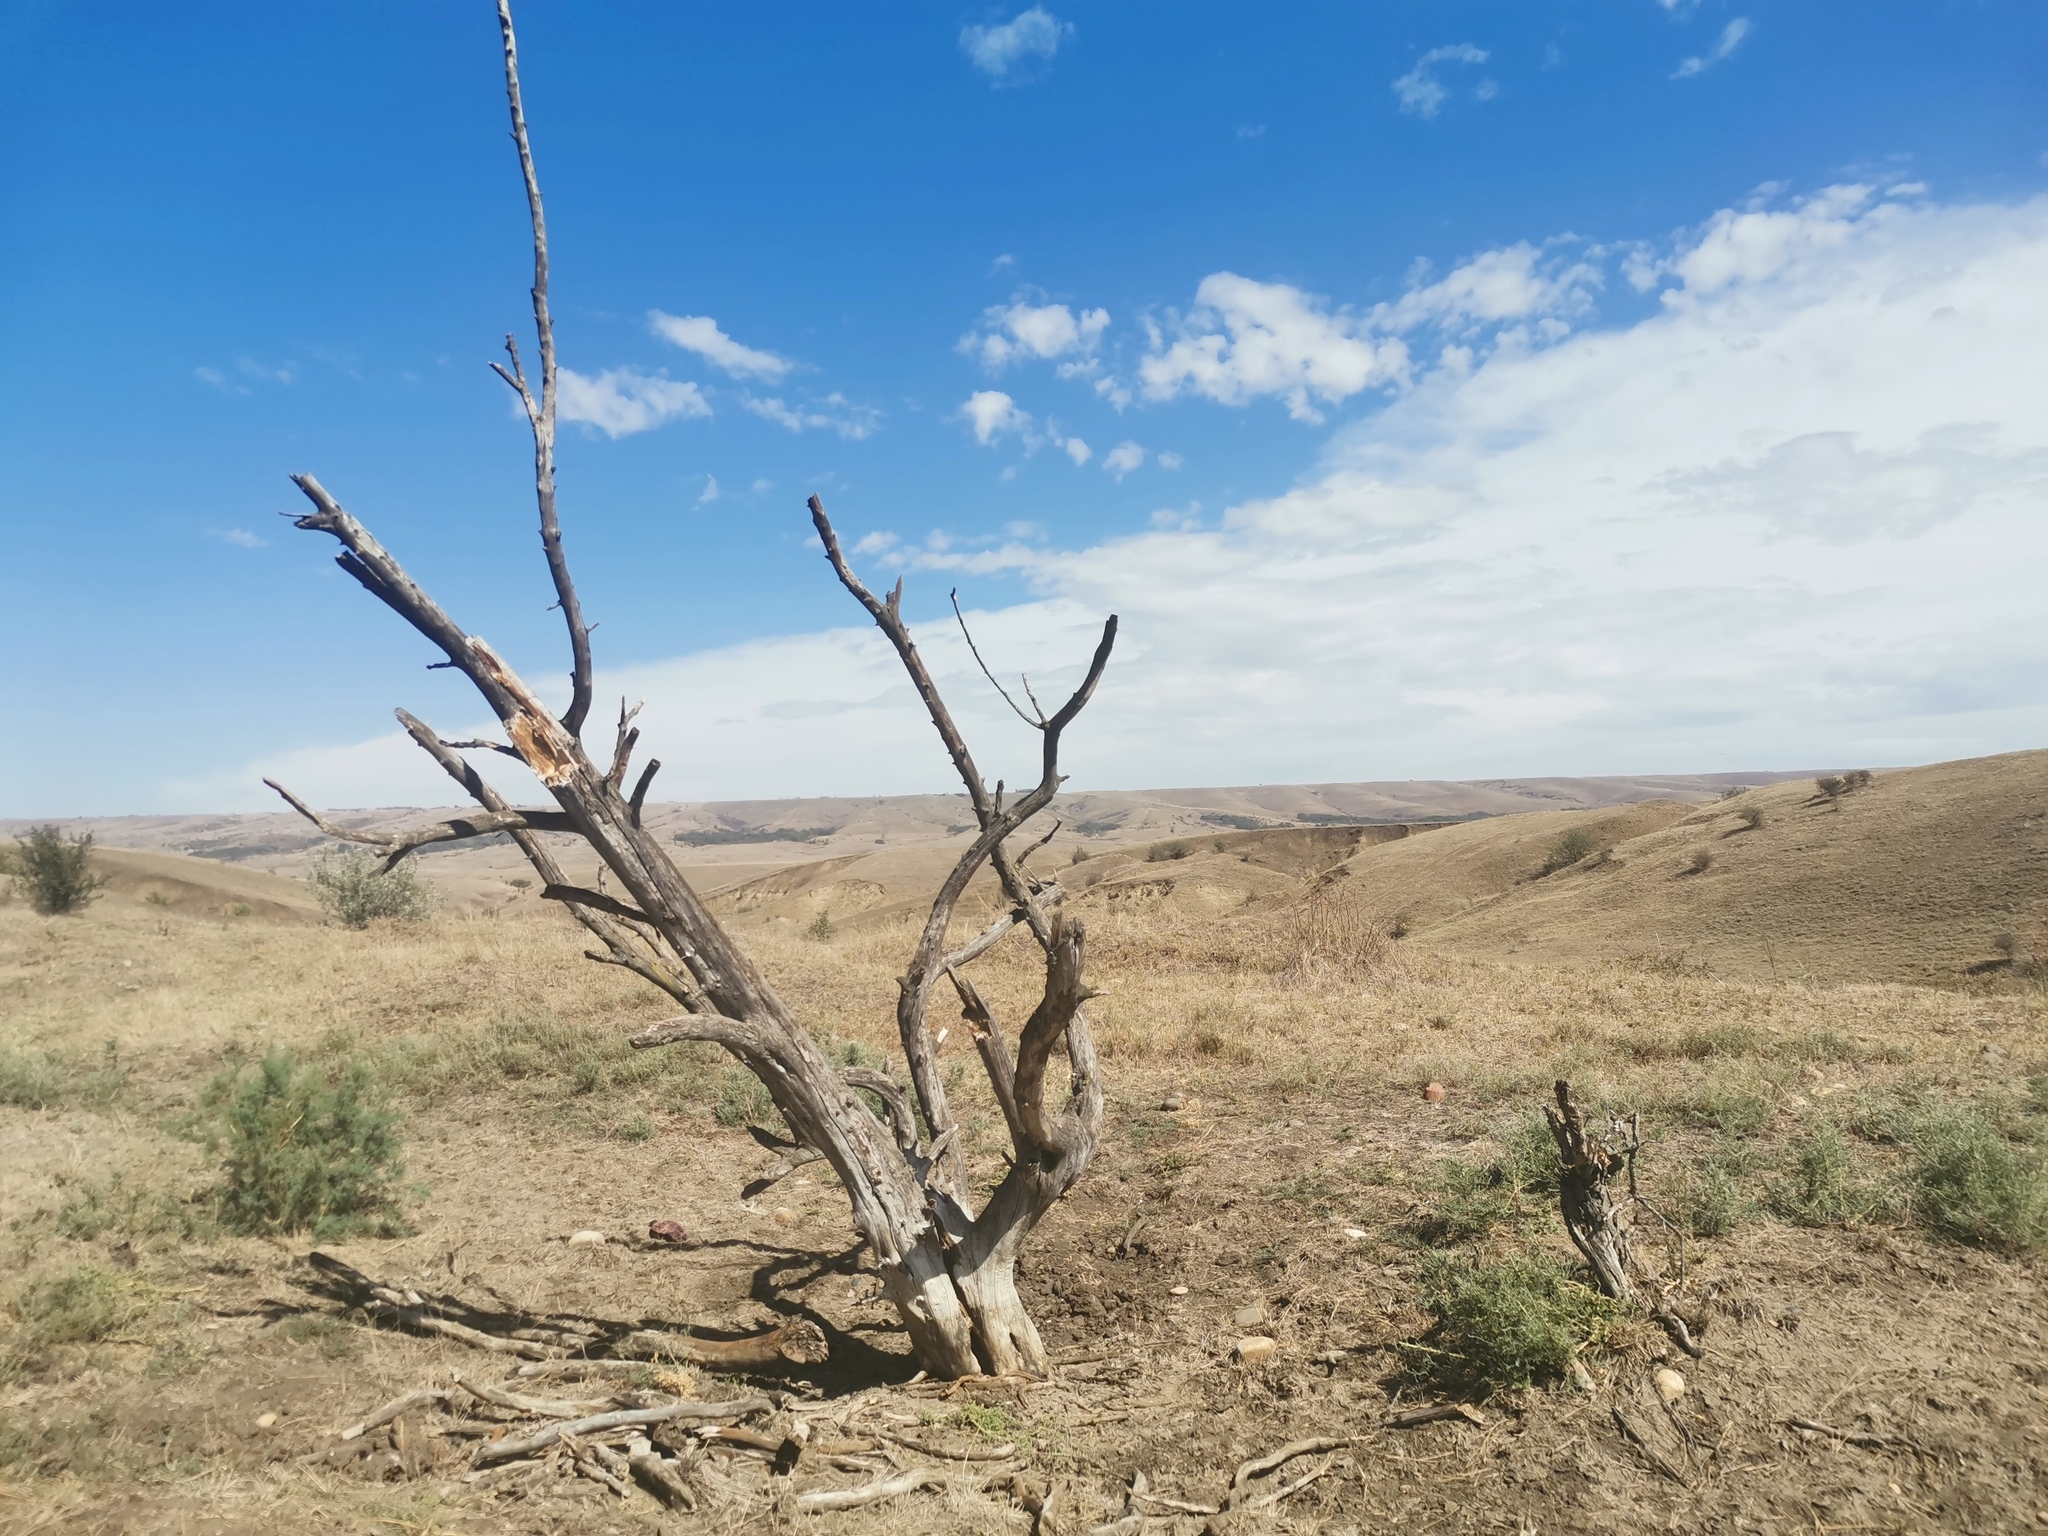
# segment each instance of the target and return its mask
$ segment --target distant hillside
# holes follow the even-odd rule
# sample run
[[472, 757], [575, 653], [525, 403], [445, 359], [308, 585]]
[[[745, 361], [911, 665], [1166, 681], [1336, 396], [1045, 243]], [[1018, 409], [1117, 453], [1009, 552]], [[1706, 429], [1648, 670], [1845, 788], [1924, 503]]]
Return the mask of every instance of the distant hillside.
[[[1369, 823], [1423, 823], [1498, 816], [1538, 809], [1599, 808], [1659, 797], [1690, 802], [1710, 801], [1729, 786], [1766, 783], [1791, 777], [1778, 772], [1701, 775], [1395, 782], [1087, 792], [1060, 796], [1046, 816], [1063, 821], [1062, 852], [1072, 840], [1089, 847], [1250, 830]], [[646, 824], [678, 846], [678, 859], [695, 866], [753, 866], [701, 875], [715, 886], [774, 867], [873, 850], [967, 842], [972, 820], [964, 794], [657, 804], [647, 807]], [[59, 821], [67, 833], [90, 831], [103, 846], [190, 855], [287, 875], [302, 875], [327, 839], [283, 807], [263, 814], [91, 818]], [[502, 836], [424, 853], [423, 868], [429, 878], [517, 876], [525, 867], [516, 849]], [[328, 811], [345, 825], [396, 829], [440, 818], [444, 811], [416, 807]], [[0, 837], [19, 836], [31, 821], [0, 819]]]
[[[2006, 965], [1993, 943], [1999, 932], [2037, 933], [2048, 916], [2048, 750], [1878, 773], [1869, 785], [1832, 799], [1818, 795], [1812, 779], [1766, 787], [1698, 808], [1646, 805], [1620, 813], [1553, 813], [1447, 828], [1420, 840], [1364, 849], [1347, 863], [1357, 888], [1379, 911], [1407, 913], [1417, 942], [1465, 954], [1557, 960], [1634, 958], [1651, 963], [1701, 965], [1729, 976], [1952, 983], [1997, 975]], [[1544, 855], [1561, 832], [1582, 827], [1606, 853], [1540, 878]]]

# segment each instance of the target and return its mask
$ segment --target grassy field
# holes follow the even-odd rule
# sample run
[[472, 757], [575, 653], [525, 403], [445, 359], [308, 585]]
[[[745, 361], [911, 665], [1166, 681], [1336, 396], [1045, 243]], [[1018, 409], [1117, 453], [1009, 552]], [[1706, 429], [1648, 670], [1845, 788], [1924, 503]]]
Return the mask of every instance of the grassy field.
[[[1466, 916], [1456, 945], [1393, 939], [1363, 880], [1254, 868], [1257, 900], [1190, 899], [1197, 859], [1129, 860], [1072, 900], [1088, 928], [1111, 1110], [1104, 1154], [1029, 1248], [1023, 1285], [1062, 1366], [1051, 1383], [916, 1384], [893, 1313], [878, 1301], [832, 1177], [808, 1168], [751, 1201], [739, 1189], [773, 1160], [745, 1132], [765, 1097], [708, 1048], [632, 1053], [622, 1035], [667, 1010], [628, 976], [583, 960], [581, 930], [534, 903], [363, 930], [221, 915], [118, 893], [67, 919], [0, 904], [0, 1202], [7, 1316], [0, 1328], [0, 1529], [197, 1532], [752, 1529], [772, 1518], [767, 1479], [740, 1460], [719, 1507], [682, 1517], [570, 1478], [516, 1497], [467, 1484], [452, 1459], [405, 1479], [323, 1458], [335, 1430], [384, 1400], [490, 1357], [369, 1325], [310, 1283], [307, 1232], [233, 1230], [231, 1106], [277, 1047], [323, 1084], [345, 1071], [399, 1115], [403, 1167], [376, 1219], [316, 1243], [366, 1272], [528, 1313], [736, 1334], [800, 1314], [826, 1331], [832, 1359], [772, 1380], [802, 1398], [880, 1392], [914, 1424], [1016, 1448], [1011, 1460], [950, 1464], [944, 1487], [865, 1512], [803, 1519], [824, 1529], [1031, 1530], [1030, 1502], [1050, 1493], [1039, 1529], [1084, 1530], [1119, 1513], [1131, 1473], [1182, 1503], [1213, 1502], [1239, 1461], [1303, 1436], [1346, 1437], [1316, 1482], [1269, 1510], [1217, 1518], [1235, 1528], [1401, 1530], [2017, 1530], [2042, 1512], [2048, 1054], [2042, 993], [2003, 974], [1952, 987], [1721, 977], [1656, 954], [1554, 963], [1474, 954]], [[1558, 1219], [1539, 1111], [1560, 1076], [1587, 1102], [1644, 1118], [1639, 1249], [1683, 1289], [1708, 1351], [1698, 1363], [1584, 1291]], [[849, 1059], [896, 1061], [892, 1004], [910, 930], [887, 915], [815, 938], [794, 920], [739, 920], [745, 940], [800, 1016]], [[997, 1175], [1001, 1120], [965, 1056], [954, 1079], [978, 1171]], [[1022, 945], [991, 959], [983, 991], [1013, 1021], [1036, 995]], [[1378, 1430], [1389, 1407], [1446, 1397], [1474, 1404], [1481, 1421]], [[1667, 1410], [1648, 1383], [1656, 1368], [1679, 1368], [1689, 1389]], [[1243, 1366], [1232, 1349], [1247, 1332], [1278, 1341], [1270, 1363]], [[1357, 854], [1418, 857], [1456, 827]], [[1198, 1531], [1205, 1521], [1154, 1507], [1152, 1529]], [[653, 1219], [680, 1222], [685, 1245], [649, 1244]]]

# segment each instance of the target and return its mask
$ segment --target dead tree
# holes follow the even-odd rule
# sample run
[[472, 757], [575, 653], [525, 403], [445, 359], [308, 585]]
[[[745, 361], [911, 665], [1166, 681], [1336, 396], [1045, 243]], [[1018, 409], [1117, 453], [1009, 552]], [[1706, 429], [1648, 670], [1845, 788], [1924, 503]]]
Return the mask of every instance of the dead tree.
[[[1112, 650], [1118, 622], [1110, 616], [1081, 684], [1054, 715], [1026, 714], [1043, 738], [1039, 779], [1006, 806], [1001, 782], [989, 791], [900, 615], [902, 583], [879, 599], [853, 573], [818, 497], [808, 507], [835, 574], [894, 645], [968, 793], [980, 831], [941, 886], [902, 979], [897, 1023], [925, 1133], [904, 1091], [884, 1074], [835, 1068], [641, 824], [642, 805], [659, 762], [649, 761], [628, 793], [624, 785], [638, 733], [623, 706], [609, 766], [599, 767], [581, 741], [593, 691], [589, 634], [564, 551], [554, 497], [556, 358], [548, 298], [548, 252], [541, 197], [523, 113], [509, 0], [498, 0], [508, 99], [534, 236], [533, 306], [539, 365], [538, 394], [508, 336], [508, 365], [492, 365], [521, 401], [531, 427], [542, 544], [571, 647], [571, 702], [557, 717], [481, 638], [466, 633], [310, 474], [292, 477], [315, 508], [295, 525], [339, 540], [338, 564], [436, 647], [449, 665], [469, 678], [503, 723], [505, 742], [450, 742], [402, 709], [397, 716], [410, 735], [483, 809], [395, 836], [337, 826], [274, 783], [272, 787], [329, 835], [382, 848], [391, 862], [420, 846], [493, 833], [508, 833], [541, 876], [543, 897], [560, 902], [603, 945], [588, 957], [627, 968], [676, 1000], [683, 1013], [632, 1035], [637, 1048], [707, 1040], [728, 1050], [763, 1082], [799, 1146], [831, 1163], [922, 1365], [937, 1375], [1045, 1373], [1047, 1353], [1015, 1287], [1015, 1259], [1032, 1228], [1086, 1169], [1099, 1143], [1104, 1096], [1085, 1006], [1083, 925], [1059, 915], [1060, 887], [1029, 878], [1005, 842], [1054, 798], [1061, 736], [1092, 696]], [[1009, 1130], [1014, 1153], [999, 1186], [979, 1210], [926, 1020], [940, 983], [953, 986]], [[1011, 1045], [963, 969], [1021, 925], [1045, 955], [1044, 995]], [[513, 809], [461, 753], [486, 749], [518, 758], [553, 796], [557, 809]], [[1008, 910], [963, 947], [947, 949], [954, 908], [984, 865], [992, 866]], [[572, 885], [537, 833], [580, 835], [617, 880], [619, 896]], [[1046, 1078], [1058, 1050], [1072, 1077], [1067, 1092], [1049, 1104]], [[885, 1107], [886, 1122], [856, 1089], [873, 1091]]]
[[1592, 1270], [1599, 1290], [1610, 1299], [1629, 1303], [1636, 1296], [1627, 1272], [1631, 1256], [1628, 1235], [1619, 1220], [1620, 1213], [1610, 1196], [1609, 1181], [1626, 1166], [1626, 1157], [1608, 1148], [1599, 1137], [1588, 1131], [1581, 1110], [1572, 1102], [1566, 1080], [1555, 1082], [1556, 1107], [1546, 1107], [1545, 1115], [1560, 1155], [1560, 1206], [1568, 1234]]

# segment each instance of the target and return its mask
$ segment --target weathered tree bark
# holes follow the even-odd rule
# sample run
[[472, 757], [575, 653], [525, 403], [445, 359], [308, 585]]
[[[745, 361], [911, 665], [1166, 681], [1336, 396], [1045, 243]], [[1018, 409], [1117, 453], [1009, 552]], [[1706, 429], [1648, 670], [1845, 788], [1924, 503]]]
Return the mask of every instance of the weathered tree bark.
[[1627, 1272], [1630, 1256], [1628, 1235], [1619, 1222], [1619, 1212], [1611, 1198], [1608, 1180], [1625, 1166], [1625, 1160], [1588, 1132], [1580, 1109], [1571, 1101], [1568, 1082], [1559, 1079], [1555, 1085], [1556, 1107], [1546, 1107], [1546, 1118], [1560, 1153], [1560, 1201], [1563, 1218], [1572, 1241], [1592, 1269], [1598, 1287], [1608, 1298], [1629, 1303], [1636, 1297]]
[[[942, 885], [899, 988], [898, 1030], [930, 1139], [921, 1145], [915, 1119], [890, 1080], [836, 1069], [683, 878], [639, 814], [655, 764], [650, 762], [628, 799], [621, 792], [638, 733], [623, 707], [611, 763], [601, 771], [580, 740], [593, 690], [588, 631], [563, 550], [554, 494], [555, 350], [547, 299], [548, 253], [539, 188], [526, 131], [508, 0], [498, 0], [508, 97], [535, 239], [533, 305], [542, 376], [536, 398], [509, 337], [510, 368], [492, 365], [519, 396], [532, 428], [543, 547], [572, 644], [572, 702], [559, 720], [483, 639], [467, 634], [310, 474], [292, 477], [315, 509], [295, 524], [339, 541], [338, 565], [433, 644], [476, 688], [502, 721], [508, 742], [448, 742], [401, 710], [406, 730], [485, 810], [399, 836], [335, 825], [276, 784], [271, 786], [327, 834], [383, 849], [389, 863], [428, 843], [507, 832], [541, 876], [544, 896], [562, 902], [605, 947], [590, 958], [630, 969], [677, 1000], [685, 1012], [630, 1037], [639, 1048], [692, 1040], [718, 1043], [763, 1081], [798, 1145], [832, 1164], [921, 1362], [934, 1375], [1047, 1371], [1047, 1355], [1015, 1285], [1015, 1259], [1030, 1230], [1088, 1167], [1101, 1133], [1103, 1086], [1085, 1012], [1084, 929], [1053, 912], [1060, 888], [1030, 880], [1004, 843], [1054, 798], [1061, 735], [1093, 695], [1114, 643], [1117, 621], [1110, 617], [1082, 683], [1054, 716], [1025, 715], [1043, 737], [1040, 782], [1007, 807], [985, 784], [900, 616], [901, 585], [880, 601], [852, 573], [818, 497], [808, 507], [835, 573], [895, 646], [966, 788], [981, 831]], [[957, 1125], [948, 1106], [926, 1014], [942, 977], [954, 985], [1013, 1138], [1011, 1167], [984, 1211], [975, 1213]], [[1019, 1034], [1016, 1059], [962, 969], [1021, 925], [1046, 955], [1045, 994]], [[459, 752], [476, 748], [517, 756], [554, 797], [558, 810], [512, 809]], [[973, 941], [949, 954], [946, 941], [956, 905], [983, 864], [992, 865], [1011, 912]], [[574, 832], [618, 881], [617, 897], [571, 885], [536, 833]], [[1063, 1045], [1072, 1081], [1064, 1101], [1048, 1109], [1045, 1077], [1053, 1051]], [[888, 1121], [874, 1114], [856, 1088], [882, 1092]]]

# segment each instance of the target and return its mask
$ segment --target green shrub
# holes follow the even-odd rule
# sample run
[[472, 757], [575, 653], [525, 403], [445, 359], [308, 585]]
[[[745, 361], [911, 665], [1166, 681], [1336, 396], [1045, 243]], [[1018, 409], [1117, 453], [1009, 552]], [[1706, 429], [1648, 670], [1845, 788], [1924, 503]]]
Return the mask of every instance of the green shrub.
[[1751, 1210], [1751, 1202], [1744, 1189], [1742, 1179], [1749, 1169], [1749, 1158], [1738, 1145], [1723, 1145], [1704, 1161], [1683, 1171], [1673, 1201], [1677, 1222], [1691, 1237], [1721, 1237], [1734, 1229]]
[[718, 1123], [729, 1126], [756, 1124], [773, 1125], [780, 1124], [779, 1116], [768, 1088], [746, 1068], [735, 1064], [726, 1069], [720, 1080], [713, 1114]]
[[1891, 1210], [1892, 1200], [1881, 1182], [1865, 1175], [1849, 1142], [1835, 1125], [1822, 1122], [1794, 1143], [1791, 1176], [1773, 1191], [1772, 1206], [1782, 1218], [1804, 1226], [1844, 1225], [1880, 1216]]
[[418, 883], [415, 861], [407, 859], [387, 872], [381, 870], [382, 860], [372, 853], [359, 849], [328, 851], [317, 858], [309, 880], [322, 907], [346, 927], [362, 929], [378, 918], [417, 920], [427, 917], [433, 908], [431, 894]]
[[1554, 1261], [1539, 1255], [1522, 1255], [1482, 1265], [1437, 1255], [1423, 1265], [1423, 1301], [1435, 1318], [1426, 1352], [1427, 1373], [1449, 1382], [1505, 1389], [1522, 1388], [1565, 1376], [1578, 1349], [1602, 1341], [1622, 1315], [1619, 1309]]
[[1744, 830], [1757, 830], [1765, 824], [1765, 814], [1760, 806], [1742, 807], [1736, 814]]
[[1188, 858], [1194, 850], [1186, 843], [1181, 841], [1174, 841], [1153, 845], [1147, 852], [1147, 862], [1179, 861]]
[[128, 1075], [114, 1042], [108, 1041], [98, 1064], [89, 1066], [47, 1053], [33, 1055], [0, 1045], [0, 1103], [28, 1109], [48, 1109], [63, 1104], [103, 1106], [119, 1098], [125, 1088]]
[[636, 1112], [614, 1127], [613, 1134], [617, 1139], [630, 1143], [639, 1143], [652, 1139], [655, 1134], [655, 1128], [649, 1117], [643, 1112]]
[[2013, 1146], [1981, 1111], [1948, 1109], [1926, 1113], [1911, 1123], [1907, 1135], [1916, 1155], [1911, 1171], [1914, 1215], [1922, 1224], [1956, 1241], [2022, 1253], [2048, 1247], [2048, 1180], [2039, 1158]]
[[805, 930], [806, 936], [817, 941], [829, 941], [834, 935], [834, 926], [828, 913], [821, 908]]
[[251, 1077], [235, 1067], [221, 1073], [207, 1089], [201, 1112], [212, 1114], [208, 1150], [224, 1153], [224, 1182], [215, 1197], [220, 1220], [230, 1231], [259, 1234], [309, 1231], [319, 1240], [365, 1232], [386, 1237], [408, 1232], [398, 1210], [398, 1182], [401, 1178], [399, 1122], [364, 1062], [349, 1060], [330, 1073], [313, 1066], [299, 1068], [287, 1050], [271, 1049]]
[[78, 911], [95, 899], [110, 877], [93, 875], [89, 863], [94, 838], [90, 832], [67, 839], [54, 824], [33, 827], [26, 839], [17, 839], [15, 850], [5, 861], [5, 870], [39, 915], [60, 915]]
[[1441, 1163], [1421, 1184], [1438, 1195], [1435, 1203], [1415, 1213], [1405, 1224], [1406, 1233], [1421, 1244], [1431, 1248], [1443, 1248], [1484, 1239], [1498, 1227], [1524, 1214], [1519, 1190], [1504, 1179], [1496, 1165], [1484, 1167], [1453, 1160]]
[[132, 1238], [165, 1234], [189, 1241], [205, 1235], [208, 1224], [202, 1211], [159, 1191], [143, 1187], [129, 1187], [118, 1171], [104, 1184], [89, 1182], [79, 1185], [58, 1211], [54, 1225], [60, 1236], [89, 1242], [110, 1231]]
[[96, 1342], [111, 1337], [146, 1308], [132, 1283], [86, 1264], [25, 1286], [14, 1304], [30, 1342], [41, 1345]]
[[0, 1104], [35, 1110], [50, 1108], [60, 1101], [64, 1090], [64, 1075], [56, 1060], [46, 1055], [35, 1056], [0, 1046]]
[[1073, 848], [1070, 860], [1070, 864], [1077, 865], [1088, 860], [1090, 856], [1089, 850], [1078, 845]]
[[1554, 1193], [1559, 1187], [1560, 1165], [1555, 1141], [1545, 1116], [1540, 1111], [1528, 1111], [1502, 1137], [1503, 1151], [1492, 1167], [1498, 1181], [1518, 1191], [1534, 1193]]
[[1577, 863], [1596, 851], [1595, 841], [1591, 833], [1583, 828], [1571, 828], [1560, 835], [1550, 844], [1538, 877], [1548, 876]]

